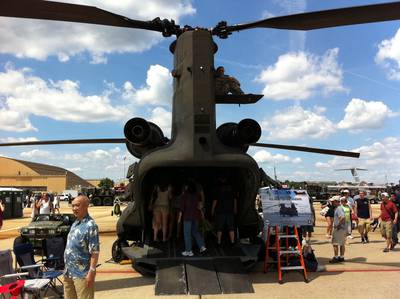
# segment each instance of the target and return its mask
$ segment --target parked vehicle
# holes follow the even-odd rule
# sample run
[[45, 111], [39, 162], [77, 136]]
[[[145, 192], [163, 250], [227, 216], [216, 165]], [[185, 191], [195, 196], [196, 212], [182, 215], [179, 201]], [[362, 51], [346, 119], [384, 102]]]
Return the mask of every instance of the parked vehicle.
[[75, 220], [75, 216], [72, 214], [41, 214], [36, 216], [30, 224], [20, 229], [21, 236], [23, 240], [28, 242], [32, 244], [36, 248], [43, 248], [43, 240], [48, 238], [57, 237], [61, 236], [66, 240], [68, 234], [70, 230], [72, 224]]

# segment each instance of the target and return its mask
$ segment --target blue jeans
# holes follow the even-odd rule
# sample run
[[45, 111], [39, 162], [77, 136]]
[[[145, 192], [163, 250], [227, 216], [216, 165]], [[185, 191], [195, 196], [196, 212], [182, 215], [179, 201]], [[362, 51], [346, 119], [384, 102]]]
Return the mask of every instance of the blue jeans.
[[185, 220], [183, 224], [184, 224], [184, 233], [185, 251], [191, 251], [192, 249], [192, 236], [193, 236], [199, 248], [203, 247], [204, 245], [204, 241], [198, 229], [198, 221], [196, 220]]
[[397, 244], [398, 242], [398, 223], [393, 223], [392, 232], [392, 240], [394, 244]]

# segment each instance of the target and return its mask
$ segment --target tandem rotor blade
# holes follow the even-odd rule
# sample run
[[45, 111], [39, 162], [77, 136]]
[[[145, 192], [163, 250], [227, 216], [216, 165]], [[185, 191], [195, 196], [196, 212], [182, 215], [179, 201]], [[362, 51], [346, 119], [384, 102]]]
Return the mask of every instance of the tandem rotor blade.
[[143, 29], [161, 32], [164, 31], [160, 23], [149, 21], [143, 21], [135, 20], [97, 8], [97, 7], [73, 4], [38, 0], [0, 0], [0, 16], [39, 19], [63, 21], [85, 23], [123, 27]]
[[20, 146], [41, 145], [48, 145], [69, 144], [96, 144], [117, 143], [125, 143], [127, 139], [115, 138], [104, 138], [102, 139], [84, 139], [62, 140], [57, 140], [35, 141], [16, 142], [4, 143], [0, 143], [0, 147], [13, 146]]
[[320, 11], [296, 14], [278, 17], [274, 17], [254, 22], [229, 26], [225, 29], [229, 32], [255, 28], [271, 28], [297, 30], [308, 30], [332, 27], [359, 24], [395, 20], [400, 19], [400, 2], [394, 2], [390, 3], [376, 4], [371, 5], [352, 7]]
[[340, 156], [350, 157], [355, 158], [359, 158], [360, 154], [361, 153], [343, 151], [327, 149], [317, 148], [299, 146], [285, 145], [274, 144], [260, 143], [252, 143], [254, 144], [249, 144], [250, 146], [263, 147], [280, 149], [296, 151], [309, 152], [321, 154]]

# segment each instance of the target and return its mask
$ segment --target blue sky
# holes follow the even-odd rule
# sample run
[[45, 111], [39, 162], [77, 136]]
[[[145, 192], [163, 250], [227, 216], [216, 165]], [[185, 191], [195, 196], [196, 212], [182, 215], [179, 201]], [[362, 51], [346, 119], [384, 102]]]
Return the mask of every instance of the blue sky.
[[[362, 179], [378, 183], [397, 182], [400, 178], [400, 144], [399, 127], [400, 103], [400, 20], [303, 32], [268, 29], [256, 29], [233, 33], [227, 41], [216, 38], [219, 48], [215, 58], [215, 65], [224, 65], [227, 73], [239, 79], [243, 90], [250, 93], [262, 93], [266, 96], [255, 105], [226, 105], [217, 107], [217, 124], [250, 117], [256, 119], [263, 128], [262, 142], [299, 145], [361, 151], [361, 159], [349, 159], [305, 153], [252, 148], [248, 151], [270, 175], [276, 165], [278, 179], [309, 180], [351, 180], [350, 173], [333, 171], [337, 168], [358, 166], [369, 170], [360, 174]], [[119, 138], [123, 136], [123, 125], [130, 117], [139, 116], [156, 122], [169, 136], [171, 117], [171, 75], [172, 56], [167, 48], [174, 38], [162, 38], [159, 34], [138, 30], [59, 22], [0, 18], [0, 141], [37, 140], [72, 138]], [[182, 25], [213, 27], [222, 19], [230, 24], [248, 22], [267, 17], [309, 11], [336, 8], [354, 5], [354, 1], [221, 1], [147, 0], [108, 1], [86, 0], [82, 1], [64, 1], [95, 6], [136, 19], [150, 20], [156, 17], [174, 19]], [[85, 178], [109, 177], [119, 180], [127, 166], [134, 161], [123, 145], [87, 145], [69, 146], [55, 146], [0, 148], [0, 154], [9, 157], [57, 165], [71, 170]], [[357, 5], [386, 2], [385, 1], [357, 1]]]

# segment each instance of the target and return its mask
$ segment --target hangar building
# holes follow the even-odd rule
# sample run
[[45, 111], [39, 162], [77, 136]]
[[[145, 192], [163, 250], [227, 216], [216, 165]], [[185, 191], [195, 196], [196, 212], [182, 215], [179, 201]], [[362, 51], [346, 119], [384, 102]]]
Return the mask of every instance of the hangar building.
[[4, 157], [0, 157], [0, 187], [13, 187], [27, 189], [34, 191], [42, 191], [55, 192], [59, 193], [67, 189], [77, 189], [80, 187], [94, 187], [90, 183], [72, 172], [60, 167], [25, 161]]

